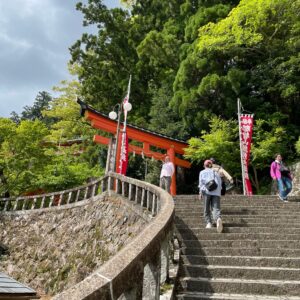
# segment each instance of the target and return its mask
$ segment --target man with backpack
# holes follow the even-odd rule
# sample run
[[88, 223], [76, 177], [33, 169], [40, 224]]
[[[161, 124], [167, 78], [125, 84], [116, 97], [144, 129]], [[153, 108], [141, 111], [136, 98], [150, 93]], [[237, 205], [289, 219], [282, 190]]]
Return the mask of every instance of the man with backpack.
[[213, 164], [211, 160], [205, 160], [204, 165], [205, 169], [200, 172], [199, 177], [199, 191], [200, 197], [204, 199], [204, 216], [206, 223], [206, 228], [212, 228], [211, 211], [212, 209], [213, 218], [216, 222], [217, 226], [217, 232], [221, 233], [223, 230], [223, 226], [221, 216], [220, 200], [221, 194], [222, 182], [219, 174], [212, 169]]

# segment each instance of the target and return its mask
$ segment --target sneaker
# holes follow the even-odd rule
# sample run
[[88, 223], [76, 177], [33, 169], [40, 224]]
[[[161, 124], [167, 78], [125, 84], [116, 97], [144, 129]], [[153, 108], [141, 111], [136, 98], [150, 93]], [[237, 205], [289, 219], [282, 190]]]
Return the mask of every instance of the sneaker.
[[223, 219], [219, 218], [217, 220], [217, 232], [220, 233], [223, 231], [223, 227], [222, 220]]
[[206, 228], [207, 229], [208, 229], [212, 228], [212, 224], [211, 223], [207, 223]]
[[283, 201], [286, 202], [290, 202], [285, 198]]
[[284, 198], [279, 195], [278, 194], [279, 199], [284, 202], [288, 202], [286, 198]]

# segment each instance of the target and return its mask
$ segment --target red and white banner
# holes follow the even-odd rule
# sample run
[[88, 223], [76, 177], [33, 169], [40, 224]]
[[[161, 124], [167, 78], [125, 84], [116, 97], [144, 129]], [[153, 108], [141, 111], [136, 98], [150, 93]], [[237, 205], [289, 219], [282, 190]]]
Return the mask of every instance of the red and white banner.
[[124, 130], [122, 131], [121, 140], [121, 145], [120, 160], [118, 173], [123, 175], [127, 175], [126, 174], [128, 163], [128, 139], [126, 130]]
[[252, 188], [248, 172], [248, 167], [250, 156], [252, 138], [253, 124], [253, 115], [247, 114], [241, 114], [240, 117], [240, 132], [241, 154], [242, 162], [243, 166], [242, 167], [244, 182], [243, 181], [245, 191], [245, 195], [251, 196], [252, 194]]
[[128, 138], [126, 130], [127, 120], [127, 110], [126, 110], [124, 105], [129, 102], [130, 89], [131, 83], [131, 74], [130, 77], [128, 85], [127, 94], [123, 100], [122, 107], [124, 114], [124, 123], [121, 138], [120, 158], [118, 174], [126, 175], [127, 168], [128, 164]]

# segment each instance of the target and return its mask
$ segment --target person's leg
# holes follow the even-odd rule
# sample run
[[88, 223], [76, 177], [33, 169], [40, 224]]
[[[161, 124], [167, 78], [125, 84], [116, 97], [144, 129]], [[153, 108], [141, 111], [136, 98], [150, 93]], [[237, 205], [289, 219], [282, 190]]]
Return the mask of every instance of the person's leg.
[[286, 197], [285, 186], [284, 186], [282, 178], [278, 179], [277, 178], [277, 182], [279, 191], [279, 196], [281, 200], [284, 200]]
[[211, 197], [213, 196], [205, 194], [204, 195], [204, 216], [206, 224], [211, 224]]
[[160, 179], [160, 185], [158, 185], [162, 188], [164, 188], [164, 181], [162, 176]]
[[290, 178], [284, 177], [282, 177], [283, 184], [285, 188], [285, 197], [287, 197], [287, 195], [291, 192], [292, 188], [292, 180], [291, 182]]
[[216, 220], [217, 228], [217, 232], [220, 233], [223, 231], [223, 227], [221, 215], [220, 201], [220, 197], [218, 196], [213, 196], [212, 200], [213, 214], [214, 220]]
[[166, 178], [164, 175], [162, 178], [161, 176], [160, 183], [160, 187], [165, 190], [167, 190], [167, 185]]
[[212, 203], [213, 217], [216, 222], [218, 218], [221, 218], [220, 200], [220, 197], [218, 196], [212, 196], [212, 200], [211, 201]]
[[171, 183], [172, 178], [170, 177], [165, 177], [166, 190], [170, 193], [170, 189]]

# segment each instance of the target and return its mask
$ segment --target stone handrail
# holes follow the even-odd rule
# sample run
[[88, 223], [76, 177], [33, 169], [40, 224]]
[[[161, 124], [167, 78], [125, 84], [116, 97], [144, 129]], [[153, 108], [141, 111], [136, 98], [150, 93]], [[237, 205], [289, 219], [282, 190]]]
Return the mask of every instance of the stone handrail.
[[59, 206], [73, 203], [91, 198], [102, 192], [103, 188], [101, 185], [106, 177], [104, 176], [86, 185], [70, 189], [57, 192], [43, 194], [30, 196], [24, 196], [8, 198], [0, 198], [0, 211], [9, 211], [26, 210], [47, 208], [55, 206]]
[[89, 276], [71, 288], [53, 297], [54, 300], [105, 299], [159, 299], [159, 293], [160, 283], [164, 283], [168, 276], [170, 243], [169, 242], [172, 237], [174, 212], [174, 203], [171, 195], [157, 186], [141, 181], [114, 173], [110, 173], [84, 186], [59, 192], [40, 195], [12, 198], [6, 198], [0, 199], [0, 206], [2, 211], [25, 210], [39, 209], [70, 204], [85, 200], [92, 199], [99, 194], [106, 193], [110, 196], [120, 196], [127, 199], [131, 203], [140, 207], [149, 216], [147, 225], [134, 239], [101, 267]]
[[169, 260], [169, 243], [173, 230], [174, 206], [173, 200], [170, 194], [158, 187], [151, 184], [117, 174], [110, 173], [102, 179], [102, 189], [113, 197], [119, 195], [140, 206], [152, 216], [152, 218], [143, 230], [128, 244], [102, 266], [82, 281], [71, 288], [53, 297], [52, 299], [58, 300], [73, 299], [71, 300], [94, 299], [150, 299], [159, 299], [159, 294], [160, 284], [166, 281], [168, 276]]

